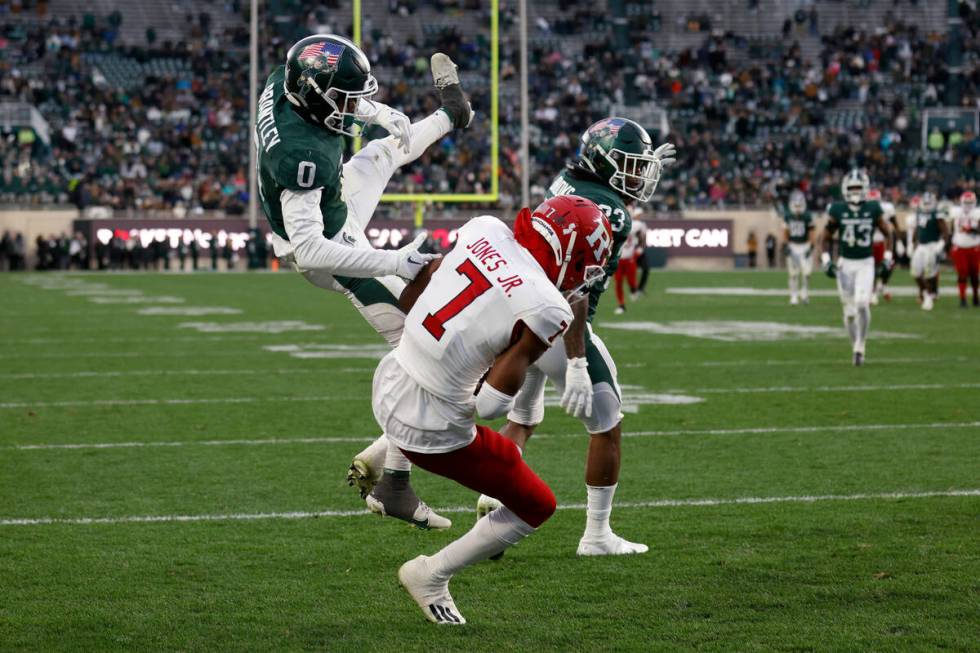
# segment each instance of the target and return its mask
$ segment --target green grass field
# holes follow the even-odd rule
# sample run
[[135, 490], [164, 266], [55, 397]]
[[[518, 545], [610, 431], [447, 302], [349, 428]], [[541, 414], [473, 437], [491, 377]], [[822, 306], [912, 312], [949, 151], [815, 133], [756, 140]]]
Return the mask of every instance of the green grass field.
[[[421, 532], [369, 514], [343, 479], [350, 457], [377, 434], [370, 407], [371, 378], [382, 343], [342, 297], [317, 290], [293, 274], [0, 275], [0, 650], [377, 651], [978, 651], [980, 643], [980, 309], [960, 310], [948, 281], [935, 311], [925, 314], [908, 295], [874, 309], [867, 367], [853, 369], [836, 297], [819, 295], [806, 307], [789, 307], [785, 296], [666, 292], [678, 287], [784, 288], [783, 273], [667, 273], [653, 275], [654, 291], [617, 317], [609, 296], [596, 324], [617, 361], [628, 404], [623, 470], [612, 525], [621, 535], [651, 546], [648, 555], [611, 559], [577, 559], [574, 553], [583, 525], [585, 436], [577, 422], [552, 407], [526, 458], [555, 491], [562, 509], [535, 534], [497, 562], [484, 562], [453, 579], [453, 594], [470, 624], [455, 630], [430, 625], [397, 583], [396, 570], [405, 559], [434, 551], [470, 527], [476, 496], [450, 482], [418, 471], [414, 483], [421, 496], [456, 520], [449, 532]], [[236, 308], [240, 314], [140, 315], [143, 308]], [[255, 333], [240, 323], [301, 322], [321, 330]], [[698, 403], [652, 403], [661, 395], [695, 397]], [[795, 333], [784, 326], [834, 328], [833, 333]], [[814, 275], [817, 290], [831, 290], [830, 280]]]

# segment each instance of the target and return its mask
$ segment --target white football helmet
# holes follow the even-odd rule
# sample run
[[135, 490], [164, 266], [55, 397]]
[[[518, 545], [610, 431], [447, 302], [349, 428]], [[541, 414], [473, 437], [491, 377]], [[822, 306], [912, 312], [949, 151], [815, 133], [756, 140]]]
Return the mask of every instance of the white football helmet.
[[860, 204], [866, 200], [870, 185], [869, 176], [864, 172], [857, 169], [852, 169], [843, 179], [841, 185], [841, 190], [842, 196], [847, 203], [852, 204]]
[[789, 206], [790, 212], [796, 215], [801, 215], [807, 210], [807, 204], [805, 196], [801, 190], [795, 190], [790, 194], [789, 201]]

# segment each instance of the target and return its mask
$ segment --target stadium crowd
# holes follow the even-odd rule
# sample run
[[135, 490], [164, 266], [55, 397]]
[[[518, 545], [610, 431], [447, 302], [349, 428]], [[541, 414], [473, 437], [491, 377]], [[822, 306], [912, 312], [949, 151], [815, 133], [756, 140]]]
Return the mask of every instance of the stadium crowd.
[[[668, 111], [672, 133], [658, 135], [677, 144], [681, 159], [661, 184], [657, 208], [766, 204], [798, 186], [818, 204], [832, 197], [843, 172], [854, 165], [864, 166], [889, 199], [898, 200], [931, 186], [951, 197], [977, 180], [980, 135], [970, 132], [930, 133], [925, 151], [920, 146], [921, 110], [944, 104], [946, 92], [945, 39], [894, 19], [873, 32], [841, 27], [824, 36], [819, 60], [806, 61], [794, 40], [794, 29], [816, 30], [818, 16], [807, 12], [799, 26], [788, 25], [779, 41], [760, 47], [692, 16], [681, 28], [706, 33], [702, 47], [673, 52], [658, 51], [659, 19], [631, 23], [631, 49], [613, 48], [610, 28], [591, 2], [561, 0], [563, 18], [550, 23], [541, 17], [535, 22], [531, 54], [533, 195], [539, 195], [555, 173], [575, 151], [583, 128], [625, 100], [653, 101]], [[35, 105], [52, 127], [48, 146], [29, 127], [4, 131], [0, 170], [0, 202], [25, 204], [62, 203], [127, 210], [167, 210], [179, 215], [207, 209], [240, 215], [247, 205], [248, 37], [244, 2], [208, 6], [240, 15], [240, 24], [217, 33], [207, 12], [188, 16], [185, 40], [159, 42], [151, 28], [139, 48], [118, 43], [123, 15], [61, 17], [4, 23], [0, 35], [0, 101], [15, 99]], [[394, 190], [467, 193], [489, 191], [489, 89], [484, 80], [490, 49], [486, 34], [467, 35], [454, 27], [454, 16], [473, 3], [462, 0], [391, 0], [388, 11], [401, 17], [423, 9], [442, 12], [446, 21], [405, 40], [365, 21], [363, 45], [378, 69], [381, 98], [416, 118], [437, 108], [428, 77], [427, 55], [439, 48], [459, 61], [465, 80], [483, 80], [469, 88], [480, 118], [472, 129], [449, 136], [393, 181]], [[502, 18], [501, 185], [505, 206], [519, 198], [517, 55], [514, 7], [504, 6]], [[279, 17], [306, 16], [302, 21], [273, 19], [263, 31], [262, 58], [269, 71], [296, 38], [312, 31], [349, 31], [348, 19], [336, 20], [329, 4], [310, 12], [293, 0], [272, 3]], [[966, 16], [962, 104], [975, 108], [980, 98], [980, 21], [975, 13]], [[93, 64], [108, 57], [142, 65], [139, 83], [123, 83], [111, 75], [93, 74]], [[583, 33], [606, 35], [565, 47], [568, 37]], [[152, 67], [154, 62], [171, 62], [163, 73]]]

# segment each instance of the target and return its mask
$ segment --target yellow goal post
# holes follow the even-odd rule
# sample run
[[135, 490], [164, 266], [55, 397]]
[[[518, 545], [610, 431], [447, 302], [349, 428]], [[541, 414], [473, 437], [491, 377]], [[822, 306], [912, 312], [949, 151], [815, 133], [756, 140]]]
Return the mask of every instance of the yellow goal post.
[[[449, 203], [494, 203], [500, 200], [499, 180], [499, 0], [490, 0], [491, 7], [490, 18], [490, 115], [491, 137], [491, 176], [489, 193], [385, 193], [380, 201], [390, 203], [413, 203], [415, 207], [415, 225], [421, 227], [423, 219], [425, 204], [434, 202]], [[353, 0], [353, 41], [360, 46], [362, 19], [361, 0]]]

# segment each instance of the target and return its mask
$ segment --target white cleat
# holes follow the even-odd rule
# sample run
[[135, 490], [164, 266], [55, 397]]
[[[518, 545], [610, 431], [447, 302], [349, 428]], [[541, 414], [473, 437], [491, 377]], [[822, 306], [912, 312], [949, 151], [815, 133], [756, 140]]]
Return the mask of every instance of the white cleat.
[[596, 539], [585, 536], [580, 540], [577, 551], [578, 556], [593, 556], [624, 555], [645, 553], [650, 549], [646, 544], [630, 542], [611, 532], [606, 535]]
[[348, 470], [346, 479], [349, 486], [358, 488], [361, 498], [365, 499], [371, 492], [379, 480], [383, 471], [384, 460], [387, 449], [387, 438], [381, 437], [355, 456]]
[[494, 510], [500, 508], [503, 504], [498, 500], [483, 494], [481, 494], [477, 503], [477, 520], [482, 518]]
[[791, 295], [789, 304], [794, 306], [799, 304], [799, 298], [795, 295]]
[[439, 581], [435, 579], [429, 569], [427, 556], [419, 556], [401, 565], [398, 573], [399, 581], [419, 606], [428, 621], [442, 625], [462, 625], [466, 623], [465, 618], [460, 614], [448, 589], [448, 579], [444, 581]]
[[430, 66], [434, 85], [439, 93], [441, 101], [455, 128], [466, 128], [472, 123], [475, 113], [466, 95], [461, 89], [457, 66], [448, 55], [438, 52], [432, 55], [430, 59]]
[[875, 306], [879, 305], [879, 294], [876, 292], [871, 295], [870, 304], [870, 305]]
[[923, 298], [921, 306], [922, 310], [929, 311], [933, 310], [934, 303], [934, 299], [932, 294], [926, 293]]

